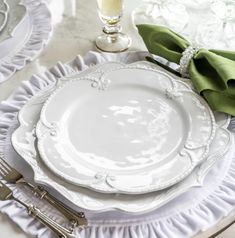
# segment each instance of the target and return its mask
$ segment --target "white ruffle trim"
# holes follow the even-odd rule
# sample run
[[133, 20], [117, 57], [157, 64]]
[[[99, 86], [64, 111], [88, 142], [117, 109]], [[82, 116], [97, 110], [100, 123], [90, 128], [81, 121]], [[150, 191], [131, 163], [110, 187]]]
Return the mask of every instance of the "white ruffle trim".
[[[126, 238], [182, 238], [190, 237], [202, 230], [204, 230], [213, 225], [228, 214], [235, 206], [235, 154], [234, 157], [226, 162], [227, 166], [221, 174], [221, 182], [213, 185], [211, 190], [208, 191], [207, 195], [195, 202], [190, 202], [177, 211], [170, 213], [166, 205], [165, 211], [158, 215], [159, 208], [150, 214], [144, 214], [143, 219], [129, 216], [128, 219], [112, 219], [109, 214], [103, 219], [99, 218], [99, 215], [95, 215], [89, 214], [90, 227], [81, 231], [77, 229], [77, 237], [102, 238], [106, 237], [111, 238], [125, 237]], [[17, 125], [16, 117], [20, 109], [32, 96], [49, 87], [55, 83], [57, 78], [78, 72], [87, 68], [91, 65], [108, 61], [120, 61], [126, 63], [130, 63], [134, 61], [143, 60], [147, 54], [146, 52], [136, 53], [125, 53], [118, 55], [90, 52], [83, 58], [79, 56], [69, 64], [65, 64], [59, 63], [53, 68], [41, 75], [34, 75], [30, 81], [24, 81], [21, 86], [12, 95], [8, 100], [4, 101], [0, 104], [0, 155], [7, 159], [12, 157], [12, 148], [10, 142], [11, 133]], [[41, 237], [52, 237], [51, 232], [36, 221], [28, 216], [17, 204], [11, 201], [0, 202], [0, 208], [1, 212], [6, 214], [26, 232]], [[230, 129], [235, 132], [235, 119], [233, 118], [230, 124]], [[62, 219], [55, 213], [51, 212], [50, 216], [58, 221]], [[46, 203], [39, 206], [44, 210], [48, 209]], [[220, 173], [220, 168], [216, 172]], [[18, 189], [15, 193], [20, 193]], [[28, 200], [33, 199], [28, 197]]]
[[22, 2], [27, 8], [28, 13], [30, 18], [33, 25], [32, 30], [28, 39], [25, 43], [22, 48], [17, 51], [17, 52], [12, 55], [10, 51], [8, 56], [0, 60], [0, 83], [8, 79], [17, 71], [21, 69], [25, 66], [27, 62], [33, 61], [41, 52], [49, 40], [52, 30], [51, 15], [46, 3], [41, 0], [34, 1], [36, 0], [22, 0]]

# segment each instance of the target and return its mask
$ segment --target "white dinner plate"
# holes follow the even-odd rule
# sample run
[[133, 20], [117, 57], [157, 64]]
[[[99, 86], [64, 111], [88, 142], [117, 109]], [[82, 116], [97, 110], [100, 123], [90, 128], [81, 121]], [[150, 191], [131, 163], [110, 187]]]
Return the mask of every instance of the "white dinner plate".
[[[216, 161], [222, 158], [228, 149], [232, 142], [232, 136], [226, 128], [229, 122], [228, 117], [224, 114], [216, 113], [215, 119], [219, 124], [215, 137], [211, 145], [209, 155], [210, 155], [201, 166], [197, 167], [185, 180], [170, 188], [157, 192], [136, 196], [120, 194], [117, 196], [114, 194], [102, 194], [83, 188], [79, 188], [62, 180], [54, 176], [41, 161], [36, 151], [35, 144], [35, 126], [38, 120], [42, 106], [44, 102], [50, 94], [50, 90], [48, 93], [44, 93], [40, 96], [33, 97], [22, 109], [19, 114], [20, 127], [15, 131], [12, 137], [13, 145], [15, 149], [33, 169], [35, 177], [35, 182], [51, 187], [57, 191], [75, 205], [82, 208], [98, 212], [112, 210], [119, 210], [133, 214], [142, 213], [153, 210], [186, 191], [193, 186], [200, 186], [205, 176]], [[110, 63], [105, 65], [110, 67]]]
[[112, 193], [140, 194], [159, 190], [172, 186], [187, 176], [207, 155], [209, 146], [214, 136], [215, 128], [214, 116], [205, 100], [184, 83], [175, 79], [161, 71], [135, 64], [134, 66], [126, 65], [113, 70], [104, 70], [95, 76], [88, 75], [71, 80], [56, 89], [44, 104], [36, 130], [39, 154], [46, 165], [57, 175], [76, 185], [87, 187], [100, 192]]
[[[211, 144], [208, 156], [203, 163], [199, 166], [185, 179], [171, 188], [152, 193], [139, 195], [137, 196], [121, 194], [103, 194], [84, 188], [75, 186], [55, 176], [42, 162], [37, 152], [35, 145], [36, 138], [35, 135], [35, 126], [39, 118], [42, 105], [51, 93], [51, 89], [47, 92], [43, 92], [43, 94], [35, 96], [26, 103], [19, 113], [19, 118], [20, 126], [13, 134], [12, 139], [12, 143], [17, 153], [33, 168], [36, 183], [42, 184], [51, 188], [57, 191], [65, 198], [76, 206], [87, 210], [99, 212], [103, 211], [118, 210], [133, 214], [139, 214], [151, 211], [161, 206], [194, 186], [201, 186], [206, 175], [217, 161], [225, 156], [226, 153], [231, 145], [232, 141], [231, 133], [226, 129], [229, 122], [229, 118], [227, 115], [220, 113], [215, 113], [215, 118], [217, 123], [215, 137]], [[113, 65], [106, 63], [105, 66], [109, 68], [120, 66], [119, 64]]]

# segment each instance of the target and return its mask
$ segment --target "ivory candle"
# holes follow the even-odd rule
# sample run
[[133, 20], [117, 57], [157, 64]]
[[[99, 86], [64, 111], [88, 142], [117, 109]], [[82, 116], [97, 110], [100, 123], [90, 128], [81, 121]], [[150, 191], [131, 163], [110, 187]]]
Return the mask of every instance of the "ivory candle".
[[101, 14], [107, 16], [111, 17], [113, 16], [117, 16], [121, 15], [122, 11], [122, 1], [124, 0], [97, 0], [98, 6], [99, 9]]

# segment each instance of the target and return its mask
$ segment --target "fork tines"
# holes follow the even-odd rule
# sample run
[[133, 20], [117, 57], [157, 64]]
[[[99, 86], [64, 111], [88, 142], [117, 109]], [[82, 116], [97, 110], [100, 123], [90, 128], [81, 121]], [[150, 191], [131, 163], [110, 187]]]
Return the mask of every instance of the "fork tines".
[[6, 175], [11, 169], [9, 165], [1, 158], [0, 159], [0, 173]]

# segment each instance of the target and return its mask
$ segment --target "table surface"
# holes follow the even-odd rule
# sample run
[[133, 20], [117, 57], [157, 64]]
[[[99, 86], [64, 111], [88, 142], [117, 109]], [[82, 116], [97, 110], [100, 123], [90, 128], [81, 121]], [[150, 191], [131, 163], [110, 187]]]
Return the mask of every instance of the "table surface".
[[[96, 50], [94, 44], [94, 40], [97, 35], [100, 34], [102, 26], [97, 14], [95, 0], [90, 1], [84, 0], [52, 0], [49, 6], [51, 10], [54, 28], [53, 34], [51, 40], [41, 55], [33, 62], [29, 64], [22, 70], [18, 72], [10, 79], [0, 85], [0, 101], [5, 100], [22, 81], [30, 79], [32, 74], [39, 73], [56, 64], [58, 61], [67, 62], [73, 59], [78, 54], [84, 55], [88, 50]], [[130, 15], [132, 10], [142, 2], [140, 0], [125, 1], [125, 9], [123, 19], [122, 18], [123, 31], [130, 35], [133, 40], [130, 50], [146, 50], [146, 49], [132, 24]], [[30, 238], [31, 236], [24, 234], [9, 218], [4, 215], [0, 214], [0, 223], [1, 237], [22, 238]], [[229, 216], [225, 218], [218, 224], [207, 231], [203, 232], [194, 238], [207, 238], [231, 222], [235, 216], [235, 209]], [[220, 238], [231, 238], [235, 232], [235, 224], [217, 237]]]

